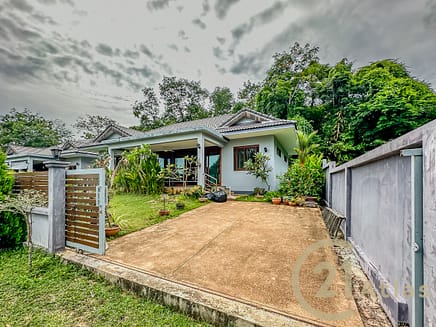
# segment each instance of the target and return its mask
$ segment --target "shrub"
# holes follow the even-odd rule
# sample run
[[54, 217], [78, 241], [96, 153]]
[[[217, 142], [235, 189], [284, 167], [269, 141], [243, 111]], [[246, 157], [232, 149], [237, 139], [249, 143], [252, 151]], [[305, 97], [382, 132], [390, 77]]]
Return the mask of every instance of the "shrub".
[[143, 145], [139, 148], [136, 148], [129, 152], [125, 152], [121, 160], [115, 170], [114, 184], [113, 185], [114, 189], [123, 192], [129, 193], [152, 194], [161, 194], [163, 187], [163, 181], [160, 172], [160, 167], [157, 154], [153, 153], [148, 145]]
[[268, 164], [270, 157], [260, 152], [257, 152], [255, 156], [244, 163], [244, 168], [248, 171], [246, 173], [254, 176], [262, 181], [267, 187], [269, 192], [270, 188], [270, 184], [268, 182], [268, 178], [270, 173], [272, 169]]
[[[10, 212], [0, 212], [0, 248], [5, 248], [14, 247], [22, 243], [26, 238], [26, 226], [24, 218], [21, 215]], [[5, 162], [6, 156], [0, 149], [0, 202], [4, 199], [6, 195], [10, 193], [14, 183], [14, 179], [11, 173], [9, 172]]]
[[294, 198], [302, 196], [315, 196], [320, 198], [323, 188], [325, 177], [322, 167], [322, 155], [311, 154], [307, 156], [305, 162], [296, 161], [292, 163], [288, 170], [280, 179], [280, 185], [279, 189], [281, 193], [285, 194]]

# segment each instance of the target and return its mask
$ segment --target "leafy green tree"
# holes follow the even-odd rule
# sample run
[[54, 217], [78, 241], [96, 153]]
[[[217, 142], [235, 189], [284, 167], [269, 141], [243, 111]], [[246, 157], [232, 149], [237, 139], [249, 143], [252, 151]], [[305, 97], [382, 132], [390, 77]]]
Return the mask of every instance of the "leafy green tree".
[[41, 114], [34, 113], [27, 109], [21, 112], [11, 108], [10, 112], [0, 116], [0, 146], [6, 148], [8, 144], [13, 143], [24, 146], [41, 147], [47, 147], [55, 145], [65, 141], [71, 137], [71, 133], [60, 120], [49, 120], [40, 115]]
[[153, 88], [149, 87], [146, 87], [142, 89], [144, 100], [140, 101], [136, 101], [133, 105], [133, 110], [134, 116], [140, 119], [140, 130], [148, 130], [160, 127], [164, 125], [164, 122], [161, 116], [160, 111], [160, 104], [155, 92]]
[[73, 126], [81, 133], [81, 137], [85, 139], [93, 139], [106, 129], [108, 126], [116, 124], [116, 121], [106, 116], [94, 115], [87, 114], [85, 117], [80, 116], [76, 121]]
[[164, 77], [162, 81], [159, 85], [160, 95], [163, 102], [165, 111], [163, 117], [166, 123], [171, 123], [189, 121], [208, 117], [210, 115], [205, 108], [209, 93], [206, 89], [202, 88], [199, 81], [191, 81], [183, 78], [169, 77]]
[[231, 91], [228, 87], [216, 87], [210, 96], [210, 100], [212, 104], [212, 116], [216, 116], [231, 113], [234, 102], [233, 95]]
[[315, 143], [316, 133], [317, 132], [313, 132], [309, 134], [306, 134], [301, 131], [297, 131], [298, 145], [298, 147], [294, 149], [298, 156], [298, 160], [300, 164], [304, 164], [308, 157], [313, 154], [316, 153], [319, 146], [319, 144]]
[[262, 181], [267, 187], [268, 191], [270, 190], [270, 185], [268, 182], [268, 177], [272, 170], [268, 163], [269, 163], [270, 157], [260, 152], [257, 152], [253, 158], [244, 163], [244, 168], [248, 171], [246, 173], [254, 176]]
[[242, 87], [238, 92], [238, 106], [237, 110], [235, 109], [234, 111], [237, 111], [243, 108], [243, 107], [247, 107], [254, 110], [256, 107], [256, 96], [260, 90], [261, 88], [261, 83], [254, 83], [249, 80], [245, 82], [244, 82]]

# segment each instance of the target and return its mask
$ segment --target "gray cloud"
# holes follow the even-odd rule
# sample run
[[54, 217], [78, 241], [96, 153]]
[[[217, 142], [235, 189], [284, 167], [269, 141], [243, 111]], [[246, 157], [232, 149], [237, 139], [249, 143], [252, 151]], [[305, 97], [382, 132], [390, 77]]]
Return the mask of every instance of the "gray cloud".
[[124, 56], [128, 58], [134, 59], [138, 59], [140, 55], [140, 53], [136, 51], [127, 50], [124, 52]]
[[210, 0], [203, 0], [202, 6], [203, 12], [202, 11], [201, 16], [205, 16], [210, 12], [211, 8], [209, 1]]
[[114, 49], [110, 46], [109, 45], [100, 43], [95, 48], [95, 50], [99, 53], [103, 55], [112, 57], [115, 56], [119, 56], [120, 54], [120, 50], [118, 49]]
[[214, 56], [219, 59], [222, 60], [224, 59], [224, 54], [221, 48], [217, 47], [213, 47], [212, 50]]
[[153, 58], [153, 53], [149, 50], [147, 46], [143, 44], [141, 44], [139, 48], [140, 51], [144, 54], [150, 58]]
[[38, 23], [53, 25], [58, 25], [52, 18], [43, 14], [38, 12], [31, 15], [31, 18], [37, 22]]
[[192, 22], [193, 24], [198, 26], [202, 29], [206, 29], [206, 27], [207, 27], [205, 23], [198, 18], [194, 19]]
[[0, 17], [0, 26], [9, 31], [10, 35], [14, 36], [11, 39], [15, 38], [21, 41], [24, 40], [28, 40], [38, 38], [40, 38], [40, 35], [35, 31], [22, 27], [18, 26], [18, 24], [12, 20], [8, 18], [4, 17]]
[[187, 36], [185, 31], [184, 30], [180, 30], [178, 33], [178, 35], [181, 39], [186, 40], [190, 38]]
[[264, 70], [264, 66], [262, 63], [259, 59], [259, 53], [249, 53], [251, 54], [243, 55], [238, 55], [238, 62], [233, 65], [230, 69], [231, 72], [235, 74], [251, 74], [257, 77], [258, 77], [260, 71]]
[[46, 5], [53, 5], [57, 3], [57, 1], [55, 0], [38, 0], [39, 3]]
[[228, 11], [232, 5], [236, 4], [239, 0], [217, 0], [214, 7], [216, 14], [219, 19], [224, 19], [227, 14]]
[[256, 26], [267, 24], [273, 21], [278, 17], [283, 14], [284, 10], [287, 6], [287, 4], [280, 2], [276, 2], [272, 6], [258, 14], [255, 15], [250, 18], [249, 21], [240, 25], [232, 31], [232, 35], [236, 43], [246, 34], [250, 33]]
[[184, 48], [185, 52], [189, 53], [192, 51], [187, 47], [185, 46]]
[[175, 44], [169, 44], [168, 47], [169, 48], [174, 50], [177, 51], [179, 50], [178, 46]]
[[226, 39], [223, 37], [216, 37], [217, 41], [222, 45], [225, 43]]
[[169, 3], [175, 0], [153, 0], [147, 2], [147, 8], [152, 11], [155, 10], [161, 10], [169, 6]]
[[423, 20], [426, 27], [427, 28], [436, 30], [436, 3], [431, 1], [428, 1], [426, 5], [427, 9], [427, 13], [425, 15]]
[[9, 0], [9, 5], [13, 8], [21, 11], [29, 13], [33, 11], [33, 7], [32, 6], [28, 4], [26, 0], [11, 0], [10, 2]]

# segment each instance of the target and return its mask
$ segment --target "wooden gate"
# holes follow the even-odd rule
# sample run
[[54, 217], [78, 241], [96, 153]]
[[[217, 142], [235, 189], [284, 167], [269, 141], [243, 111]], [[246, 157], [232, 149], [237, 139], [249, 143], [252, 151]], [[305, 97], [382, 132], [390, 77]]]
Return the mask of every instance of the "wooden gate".
[[87, 251], [93, 253], [104, 254], [105, 248], [105, 216], [106, 202], [105, 173], [104, 169], [87, 169], [83, 170], [71, 170], [66, 172], [66, 204], [65, 208], [66, 226], [66, 245], [78, 249]]

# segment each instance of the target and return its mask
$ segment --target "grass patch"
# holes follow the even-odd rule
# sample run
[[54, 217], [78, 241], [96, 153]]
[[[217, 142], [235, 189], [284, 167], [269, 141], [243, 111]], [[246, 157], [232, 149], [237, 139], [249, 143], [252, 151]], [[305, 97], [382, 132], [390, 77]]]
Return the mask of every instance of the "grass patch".
[[126, 226], [121, 226], [122, 230], [117, 235], [117, 237], [142, 229], [161, 222], [167, 219], [173, 218], [183, 213], [199, 207], [205, 204], [198, 201], [198, 199], [187, 198], [183, 198], [182, 202], [185, 204], [185, 208], [180, 210], [176, 208], [176, 203], [180, 196], [169, 196], [166, 206], [170, 211], [170, 216], [159, 216], [159, 210], [163, 208], [163, 204], [162, 197], [157, 195], [122, 194], [116, 194], [111, 198], [109, 205], [109, 212], [124, 221]]
[[236, 201], [251, 202], [269, 202], [269, 200], [264, 197], [256, 197], [255, 195], [249, 194], [251, 195], [243, 195], [236, 198]]
[[27, 254], [26, 249], [22, 249], [0, 251], [0, 326], [137, 326], [208, 326], [153, 302], [122, 291], [119, 287], [114, 286], [89, 272], [70, 264], [64, 264], [57, 258], [38, 251], [34, 253], [34, 268], [32, 272], [27, 271]]

